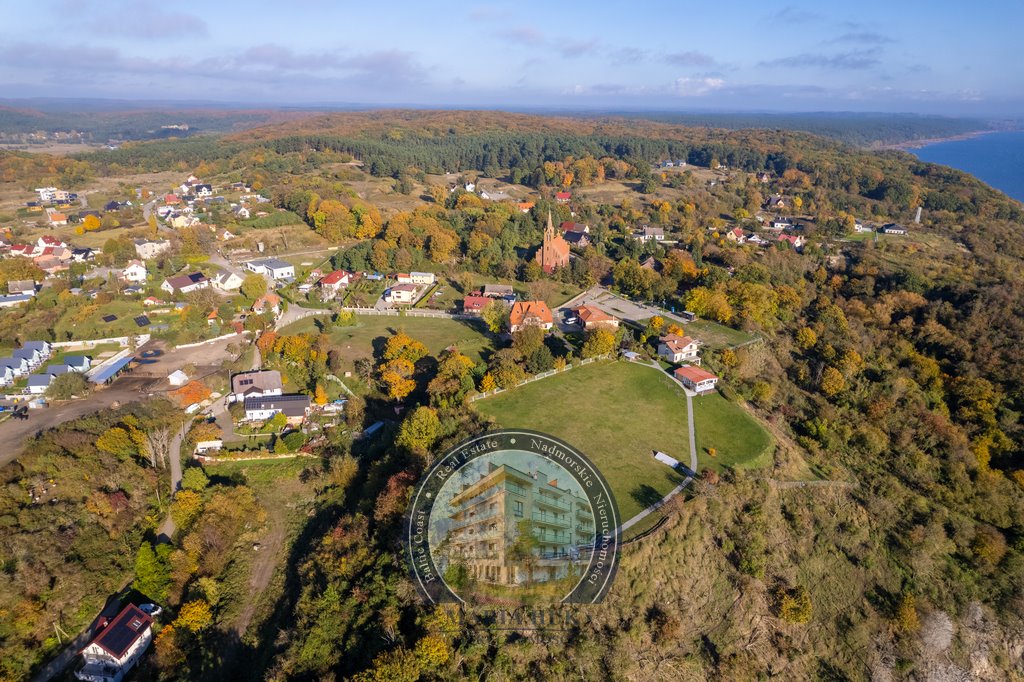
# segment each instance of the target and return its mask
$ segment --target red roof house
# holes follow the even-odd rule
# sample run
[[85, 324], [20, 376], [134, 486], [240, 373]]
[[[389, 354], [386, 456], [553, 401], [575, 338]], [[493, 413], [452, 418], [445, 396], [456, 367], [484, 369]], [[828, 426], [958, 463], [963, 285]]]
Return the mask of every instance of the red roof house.
[[698, 393], [709, 391], [714, 389], [718, 380], [717, 376], [699, 367], [685, 365], [676, 369], [674, 373], [675, 377], [686, 387]]
[[469, 295], [464, 298], [463, 303], [463, 312], [472, 315], [480, 315], [484, 307], [493, 300], [489, 297], [481, 295]]
[[539, 326], [543, 329], [548, 330], [553, 326], [553, 316], [551, 311], [544, 301], [519, 301], [514, 303], [510, 312], [510, 329], [513, 333], [527, 326]]

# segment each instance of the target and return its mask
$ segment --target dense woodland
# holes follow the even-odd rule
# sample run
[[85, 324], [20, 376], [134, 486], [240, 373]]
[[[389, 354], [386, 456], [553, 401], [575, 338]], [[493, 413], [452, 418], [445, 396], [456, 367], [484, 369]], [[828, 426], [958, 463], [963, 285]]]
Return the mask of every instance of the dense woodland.
[[[624, 551], [622, 571], [607, 600], [581, 629], [539, 637], [493, 632], [453, 634], [442, 616], [421, 608], [405, 572], [399, 541], [405, 499], [434, 451], [484, 427], [464, 395], [503, 372], [528, 372], [536, 349], [525, 340], [495, 352], [489, 367], [472, 367], [452, 352], [433, 357], [408, 336], [378, 349], [364, 376], [379, 392], [349, 423], [354, 428], [404, 400], [402, 421], [372, 445], [353, 442], [339, 430], [319, 452], [323, 458], [307, 473], [321, 485], [317, 506], [290, 551], [281, 600], [248, 649], [248, 666], [222, 660], [237, 679], [494, 679], [570, 677], [585, 679], [748, 679], [775, 674], [790, 679], [922, 679], [943, 675], [1020, 676], [1024, 609], [1024, 364], [1023, 207], [962, 173], [924, 163], [900, 152], [870, 153], [804, 134], [772, 131], [719, 131], [649, 123], [576, 121], [493, 114], [398, 113], [386, 116], [337, 115], [264, 130], [205, 148], [195, 140], [133, 145], [76, 160], [98, 174], [182, 166], [259, 182], [276, 204], [301, 216], [327, 240], [351, 245], [334, 258], [338, 266], [379, 269], [424, 267], [470, 283], [489, 276], [513, 277], [536, 286], [548, 280], [529, 260], [549, 211], [568, 220], [567, 208], [550, 200], [555, 189], [583, 190], [621, 176], [628, 194], [606, 204], [574, 198], [575, 219], [591, 223], [595, 240], [557, 277], [584, 287], [601, 280], [629, 295], [684, 305], [706, 317], [758, 334], [763, 343], [705, 354], [705, 363], [723, 377], [723, 396], [748, 403], [781, 443], [771, 470], [704, 475], [661, 531]], [[781, 193], [800, 206], [810, 241], [801, 254], [784, 247], [761, 250], [726, 243], [724, 227], [748, 222], [769, 192]], [[187, 664], [191, 677], [222, 678], [215, 629], [182, 625], [177, 636], [157, 642], [156, 673], [173, 680]], [[532, 213], [424, 183], [426, 174], [443, 170], [490, 175], [536, 187], [540, 196]], [[349, 188], [348, 157], [360, 158], [366, 171], [426, 187], [421, 209], [383, 213]], [[299, 377], [310, 387], [330, 368], [329, 349], [309, 338], [264, 340], [270, 362], [308, 367]], [[209, 601], [198, 579], [218, 573], [181, 542], [178, 577], [165, 582], [172, 602]], [[842, 242], [854, 218], [907, 221], [919, 204], [926, 215], [907, 240]], [[661, 175], [649, 165], [670, 153], [701, 167], [723, 164], [739, 170], [712, 186], [684, 173]], [[625, 236], [640, 223], [661, 224], [681, 247], [642, 246]], [[823, 475], [825, 484], [803, 488], [782, 486], [802, 461]], [[649, 330], [636, 330], [613, 340], [623, 348], [643, 345]], [[762, 183], [749, 171], [768, 171], [771, 183]], [[42, 160], [16, 161], [44, 171]], [[639, 266], [650, 255], [660, 268]]]

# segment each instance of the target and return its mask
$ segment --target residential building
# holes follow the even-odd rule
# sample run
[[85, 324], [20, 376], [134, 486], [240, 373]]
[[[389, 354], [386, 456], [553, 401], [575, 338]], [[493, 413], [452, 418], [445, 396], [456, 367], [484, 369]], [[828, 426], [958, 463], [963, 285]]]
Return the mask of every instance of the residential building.
[[[556, 478], [541, 471], [526, 472], [506, 464], [497, 465], [490, 462], [476, 480], [464, 484], [449, 502], [451, 526], [444, 543], [450, 560], [464, 563], [474, 580], [496, 584], [513, 585], [559, 579], [566, 576], [572, 563], [594, 548], [595, 534], [593, 511], [589, 502], [578, 490], [559, 486]], [[533, 559], [524, 561], [513, 552], [519, 533], [532, 533]]]
[[68, 366], [73, 371], [81, 373], [87, 372], [91, 367], [91, 359], [89, 356], [79, 355], [66, 355], [63, 359], [64, 364]]
[[14, 377], [20, 377], [29, 373], [29, 364], [24, 358], [12, 357], [6, 357], [0, 358], [0, 367], [6, 367], [10, 369], [11, 373]]
[[51, 374], [45, 372], [29, 375], [26, 386], [29, 393], [35, 395], [40, 395], [45, 394], [53, 378]]
[[108, 624], [99, 633], [81, 652], [83, 664], [75, 670], [75, 677], [84, 682], [121, 682], [130, 670], [135, 667], [152, 640], [152, 617], [133, 604], [129, 604]]
[[12, 307], [17, 306], [32, 300], [33, 295], [25, 294], [20, 294], [16, 295], [0, 296], [0, 308]]
[[743, 244], [746, 240], [746, 236], [740, 227], [736, 227], [726, 232], [725, 239], [738, 244]]
[[147, 280], [148, 272], [144, 264], [138, 260], [133, 260], [122, 270], [121, 277], [124, 281], [140, 283]]
[[572, 232], [590, 234], [590, 228], [588, 224], [566, 221], [560, 224], [563, 235]]
[[145, 260], [149, 260], [154, 258], [167, 251], [171, 248], [171, 244], [168, 240], [160, 239], [156, 240], [136, 239], [134, 243], [136, 252], [140, 259]]
[[860, 233], [873, 232], [873, 227], [864, 225], [860, 220], [855, 220], [854, 230], [856, 233]]
[[288, 262], [275, 258], [266, 258], [252, 261], [246, 263], [245, 267], [254, 272], [268, 276], [274, 280], [294, 278], [295, 274], [294, 266]]
[[571, 198], [571, 193], [562, 191], [555, 194], [555, 199], [558, 204], [566, 204], [570, 202]]
[[36, 348], [28, 347], [24, 347], [15, 349], [11, 352], [11, 357], [17, 359], [22, 359], [27, 363], [30, 370], [33, 370], [41, 364], [45, 360], [45, 356]]
[[504, 299], [508, 300], [510, 299], [514, 301], [516, 297], [513, 287], [511, 285], [495, 284], [485, 284], [482, 289], [482, 295], [491, 298]]
[[34, 191], [38, 194], [40, 203], [63, 203], [69, 200], [70, 196], [70, 192], [54, 187], [48, 187], [44, 188], [36, 188]]
[[220, 272], [212, 281], [213, 287], [223, 291], [233, 291], [239, 289], [243, 281], [242, 277], [233, 272]]
[[717, 376], [699, 367], [688, 365], [684, 365], [675, 370], [674, 375], [685, 387], [698, 393], [706, 392], [714, 389], [718, 380]]
[[251, 397], [260, 397], [281, 395], [283, 391], [283, 385], [280, 372], [276, 370], [262, 370], [235, 374], [232, 378], [232, 397], [235, 402]]
[[793, 225], [792, 221], [786, 217], [780, 217], [772, 220], [769, 225], [769, 228], [773, 230], [780, 230], [791, 229]]
[[194, 195], [201, 198], [209, 197], [213, 196], [212, 186], [209, 184], [195, 184], [192, 188]]
[[396, 273], [396, 279], [397, 283], [402, 284], [431, 285], [435, 283], [436, 277], [434, 273], [424, 272], [412, 272], [408, 273]]
[[762, 208], [769, 210], [780, 210], [785, 209], [786, 203], [783, 197], [778, 194], [774, 194], [767, 199]]
[[699, 342], [688, 336], [682, 336], [675, 334], [667, 334], [660, 338], [657, 352], [659, 356], [672, 363], [689, 362], [700, 366], [699, 349]]
[[344, 270], [335, 270], [320, 278], [317, 284], [326, 296], [336, 297], [340, 291], [350, 285], [358, 278], [357, 273], [351, 272]]
[[251, 310], [257, 314], [262, 314], [269, 311], [276, 317], [280, 312], [281, 297], [276, 294], [268, 292], [256, 300], [253, 304]]
[[529, 213], [530, 210], [534, 208], [536, 202], [529, 201], [524, 202], [518, 202], [517, 206], [521, 213]]
[[881, 232], [885, 234], [902, 235], [908, 234], [906, 228], [901, 225], [893, 223], [889, 223], [882, 226]]
[[513, 304], [510, 313], [509, 323], [511, 332], [516, 332], [528, 326], [538, 326], [544, 330], [550, 330], [553, 325], [553, 316], [551, 311], [544, 301], [520, 301]]
[[552, 222], [551, 213], [549, 212], [546, 228], [544, 234], [542, 245], [535, 255], [535, 259], [545, 273], [552, 274], [556, 269], [568, 266], [569, 262], [570, 247], [564, 238], [555, 232]]
[[289, 424], [301, 424], [308, 414], [310, 407], [310, 401], [309, 396], [296, 394], [288, 395], [258, 396], [244, 399], [245, 419], [252, 421], [263, 421], [271, 418], [278, 413], [283, 413], [287, 419]]
[[68, 221], [67, 215], [60, 212], [55, 211], [48, 213], [48, 220], [51, 225], [66, 225]]
[[589, 330], [602, 327], [610, 329], [618, 328], [620, 321], [599, 308], [592, 306], [583, 305], [573, 309], [581, 327], [586, 330]]
[[397, 284], [388, 289], [385, 293], [385, 301], [390, 303], [411, 304], [415, 302], [418, 288], [415, 284]]
[[209, 287], [210, 281], [200, 271], [188, 274], [168, 278], [162, 283], [161, 288], [166, 291], [173, 294], [183, 294]]
[[58, 248], [63, 248], [67, 247], [67, 243], [57, 237], [50, 235], [42, 235], [37, 240], [36, 245], [40, 251], [49, 247]]
[[563, 235], [563, 239], [572, 247], [583, 248], [589, 245], [591, 241], [587, 233], [581, 232], [567, 232]]
[[21, 294], [34, 295], [36, 292], [36, 283], [32, 280], [12, 280], [7, 283], [8, 293], [14, 295]]
[[482, 312], [483, 308], [493, 300], [492, 298], [480, 295], [469, 295], [464, 298], [462, 307], [465, 314], [479, 316]]
[[633, 233], [633, 238], [642, 242], [652, 241], [652, 240], [657, 242], [664, 241], [665, 237], [664, 229], [660, 227], [652, 227], [646, 225]]
[[0, 386], [6, 386], [11, 384], [14, 380], [14, 375], [10, 367], [4, 365], [0, 365]]
[[805, 242], [805, 238], [801, 235], [780, 234], [777, 238], [777, 242], [787, 242], [795, 249], [801, 248]]
[[33, 350], [44, 360], [49, 358], [52, 353], [52, 345], [46, 341], [27, 341], [22, 344], [22, 348]]

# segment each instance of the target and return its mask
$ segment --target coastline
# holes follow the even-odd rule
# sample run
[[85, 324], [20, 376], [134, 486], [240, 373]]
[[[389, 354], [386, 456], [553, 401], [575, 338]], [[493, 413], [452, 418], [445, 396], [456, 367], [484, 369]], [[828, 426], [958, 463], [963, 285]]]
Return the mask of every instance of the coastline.
[[999, 132], [1008, 132], [1003, 130], [991, 129], [986, 129], [962, 133], [957, 135], [934, 138], [929, 138], [907, 141], [899, 143], [879, 145], [875, 147], [869, 147], [873, 151], [879, 151], [896, 150], [907, 151], [920, 148], [934, 144], [967, 140], [981, 136]]

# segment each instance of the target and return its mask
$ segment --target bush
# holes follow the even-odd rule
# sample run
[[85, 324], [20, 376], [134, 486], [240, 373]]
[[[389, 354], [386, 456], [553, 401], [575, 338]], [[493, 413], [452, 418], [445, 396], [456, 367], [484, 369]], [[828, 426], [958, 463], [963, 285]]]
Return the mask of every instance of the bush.
[[297, 451], [300, 448], [306, 443], [306, 435], [299, 431], [292, 431], [281, 436], [281, 440], [289, 452]]
[[53, 379], [46, 391], [46, 396], [52, 399], [59, 400], [68, 400], [75, 396], [80, 397], [89, 394], [90, 386], [84, 375], [78, 372], [68, 372]]

